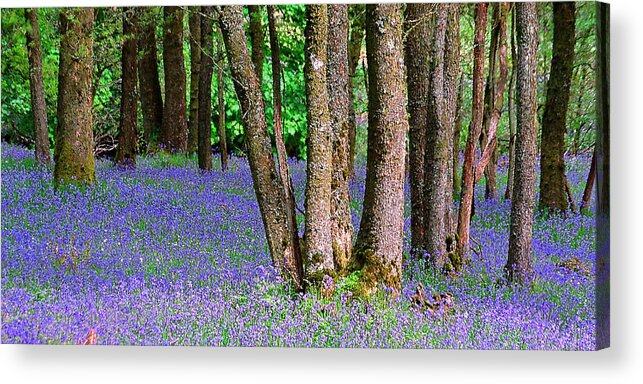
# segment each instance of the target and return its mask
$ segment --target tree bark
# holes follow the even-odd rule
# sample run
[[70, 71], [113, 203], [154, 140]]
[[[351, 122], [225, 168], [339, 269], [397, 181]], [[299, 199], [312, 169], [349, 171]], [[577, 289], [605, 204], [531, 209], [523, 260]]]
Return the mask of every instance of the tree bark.
[[460, 260], [455, 260], [454, 267], [456, 271], [460, 269], [468, 256], [469, 246], [469, 230], [474, 191], [475, 165], [475, 157], [476, 145], [482, 128], [483, 110], [484, 55], [486, 25], [487, 21], [487, 3], [476, 3], [475, 8], [474, 62], [473, 77], [472, 116], [465, 149], [462, 176], [462, 195], [458, 215], [458, 222], [457, 233], [458, 237], [457, 254]]
[[508, 258], [505, 268], [506, 277], [509, 282], [525, 283], [529, 281], [533, 273], [531, 263], [532, 229], [536, 182], [537, 142], [537, 102], [536, 93], [538, 30], [537, 12], [535, 3], [516, 3], [517, 53], [516, 71], [517, 103], [517, 125], [516, 156], [514, 192], [514, 197], [512, 201]]
[[350, 38], [348, 44], [349, 78], [350, 79], [349, 90], [349, 96], [350, 100], [349, 107], [349, 134], [348, 138], [349, 144], [349, 149], [348, 153], [349, 161], [349, 175], [351, 178], [354, 174], [355, 151], [356, 131], [356, 120], [354, 86], [357, 66], [360, 58], [362, 44], [365, 34], [365, 4], [349, 4], [349, 12], [351, 17], [350, 30]]
[[264, 54], [263, 50], [264, 42], [264, 35], [261, 20], [261, 11], [259, 5], [247, 5], [250, 22], [249, 23], [249, 29], [251, 41], [251, 51], [254, 70], [260, 85], [263, 84], [263, 64]]
[[35, 157], [38, 162], [45, 165], [51, 161], [51, 157], [49, 147], [49, 132], [47, 120], [46, 106], [44, 90], [44, 82], [42, 64], [41, 42], [38, 19], [38, 10], [34, 8], [29, 8], [25, 10], [25, 17], [29, 25], [26, 33], [26, 37], [28, 53], [30, 82], [31, 106], [34, 124], [35, 144]]
[[462, 125], [462, 121], [464, 113], [463, 99], [464, 95], [464, 76], [463, 72], [460, 76], [456, 106], [456, 116], [453, 134], [453, 159], [452, 164], [453, 168], [452, 172], [453, 186], [453, 195], [454, 197], [459, 195], [461, 191], [461, 176], [458, 171], [460, 167], [460, 146]]
[[401, 290], [403, 226], [405, 141], [407, 126], [405, 106], [405, 86], [402, 45], [401, 4], [366, 4], [366, 35], [369, 78], [369, 122], [366, 182], [362, 217], [356, 244], [354, 248], [356, 269], [361, 269], [360, 285], [364, 294], [371, 293], [383, 285], [397, 291]]
[[540, 183], [539, 208], [562, 212], [568, 209], [565, 186], [565, 168], [564, 159], [566, 124], [573, 69], [575, 40], [575, 2], [554, 2], [553, 9], [554, 31], [550, 77], [548, 81], [545, 108], [542, 121], [541, 150], [540, 164], [541, 168]]
[[190, 106], [188, 124], [188, 141], [187, 148], [188, 152], [194, 152], [197, 150], [200, 124], [199, 123], [199, 85], [200, 83], [199, 78], [201, 67], [201, 60], [202, 58], [200, 42], [202, 38], [201, 29], [201, 24], [200, 7], [191, 7], [189, 16], [190, 52], [191, 57], [190, 66], [191, 73], [190, 88]]
[[141, 106], [141, 110], [143, 118], [143, 137], [148, 146], [154, 146], [160, 138], [162, 126], [163, 112], [163, 101], [159, 77], [155, 28], [155, 20], [156, 16], [152, 8], [142, 8], [136, 8], [139, 13], [139, 50], [141, 54], [139, 62], [139, 82]]
[[347, 5], [331, 4], [328, 8], [328, 35], [327, 58], [327, 84], [332, 143], [331, 219], [331, 230], [333, 257], [336, 273], [343, 276], [347, 272], [352, 253], [353, 227], [351, 219], [349, 181], [349, 108], [351, 102], [349, 90], [351, 86], [349, 74], [348, 49], [348, 37], [349, 25]]
[[428, 118], [429, 63], [430, 53], [430, 21], [433, 5], [420, 3], [410, 3], [406, 5], [405, 16], [405, 29], [406, 33], [405, 48], [405, 62], [407, 69], [407, 85], [408, 101], [407, 106], [409, 117], [409, 165], [411, 216], [411, 252], [416, 256], [422, 256], [424, 249], [424, 235], [425, 231], [424, 220], [424, 197], [426, 137]]
[[297, 290], [303, 290], [302, 267], [298, 241], [292, 241], [299, 236], [291, 231], [285, 206], [285, 197], [273, 159], [270, 139], [267, 129], [264, 103], [260, 85], [251, 60], [243, 24], [243, 14], [241, 6], [220, 6], [219, 11], [219, 22], [225, 44], [236, 93], [241, 109], [242, 122], [244, 126], [247, 151], [254, 187], [262, 217], [268, 245], [273, 262], [284, 278], [291, 281]]
[[515, 159], [515, 142], [516, 130], [515, 101], [516, 67], [516, 52], [515, 41], [516, 37], [515, 24], [516, 26], [515, 17], [515, 2], [512, 7], [512, 22], [511, 45], [512, 70], [509, 84], [508, 97], [509, 131], [509, 160], [507, 180], [506, 190], [504, 196], [506, 200], [511, 200], [513, 195]]
[[596, 151], [594, 150], [592, 157], [591, 164], [586, 183], [580, 208], [580, 212], [584, 214], [588, 213], [590, 206], [591, 197], [595, 182], [596, 176]]
[[186, 151], [187, 145], [186, 87], [186, 77], [183, 50], [183, 11], [181, 7], [165, 6], [164, 11], [164, 48], [163, 53], [165, 80], [166, 87], [165, 92], [165, 103], [163, 116], [161, 141], [167, 151]]
[[224, 57], [223, 40], [221, 31], [218, 28], [217, 45], [217, 81], [218, 103], [218, 123], [217, 127], [218, 131], [220, 152], [221, 168], [223, 171], [227, 170], [228, 162], [227, 149], [226, 121], [224, 91], [225, 90], [224, 75]]
[[95, 181], [95, 167], [93, 149], [92, 104], [93, 36], [94, 8], [67, 8], [60, 12], [60, 29], [61, 33], [58, 90], [58, 98], [56, 140], [54, 156], [55, 165], [54, 170], [54, 183], [57, 188], [60, 183], [91, 184]]
[[211, 93], [212, 89], [212, 82], [214, 63], [213, 38], [213, 18], [211, 6], [202, 6], [201, 10], [204, 16], [199, 18], [200, 25], [198, 29], [200, 33], [200, 49], [203, 53], [200, 58], [199, 81], [197, 88], [198, 105], [197, 109], [198, 113], [198, 133], [197, 137], [198, 149], [198, 162], [200, 170], [210, 171], [212, 167], [211, 143], [212, 135], [211, 123], [212, 107]]
[[122, 49], [122, 75], [120, 116], [118, 136], [118, 148], [116, 156], [116, 162], [118, 166], [128, 168], [134, 166], [136, 161], [137, 143], [138, 129], [137, 128], [138, 102], [136, 90], [138, 74], [137, 67], [137, 29], [136, 12], [134, 8], [123, 7], [123, 29], [124, 41]]

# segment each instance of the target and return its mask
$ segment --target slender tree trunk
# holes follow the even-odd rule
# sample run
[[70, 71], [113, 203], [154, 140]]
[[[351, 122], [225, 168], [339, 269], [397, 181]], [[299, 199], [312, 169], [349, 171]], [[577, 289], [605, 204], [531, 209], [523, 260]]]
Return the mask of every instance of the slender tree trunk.
[[348, 5], [332, 4], [328, 6], [328, 31], [327, 64], [326, 72], [332, 143], [331, 219], [331, 230], [333, 257], [336, 273], [343, 275], [347, 272], [352, 252], [353, 227], [351, 218], [349, 182], [349, 106], [351, 102], [349, 90], [351, 86], [349, 74], [348, 51], [348, 34], [349, 28]]
[[264, 50], [263, 52], [264, 44], [264, 35], [261, 20], [261, 11], [259, 5], [247, 5], [250, 22], [249, 23], [249, 28], [251, 43], [251, 50], [253, 66], [260, 85], [263, 83], [263, 68]]
[[433, 5], [424, 3], [410, 3], [406, 5], [405, 24], [406, 36], [405, 45], [405, 62], [407, 69], [407, 85], [408, 101], [407, 105], [409, 117], [409, 163], [411, 214], [411, 252], [417, 256], [421, 256], [424, 249], [424, 235], [425, 231], [424, 220], [424, 197], [426, 137], [428, 113], [429, 68], [430, 48], [430, 19]]
[[456, 106], [456, 116], [453, 134], [453, 160], [452, 164], [453, 168], [452, 172], [453, 174], [453, 196], [455, 197], [460, 195], [461, 189], [461, 176], [458, 171], [460, 167], [460, 146], [462, 125], [462, 121], [464, 113], [463, 99], [464, 95], [464, 76], [463, 72], [460, 76]]
[[369, 92], [369, 122], [366, 182], [363, 209], [360, 228], [354, 249], [356, 269], [361, 269], [361, 285], [364, 295], [374, 291], [381, 285], [400, 291], [401, 287], [403, 229], [405, 141], [407, 126], [405, 106], [405, 84], [402, 45], [402, 21], [400, 4], [366, 4], [366, 37], [370, 87]]
[[188, 152], [196, 152], [198, 144], [199, 118], [199, 85], [200, 83], [199, 78], [201, 67], [201, 62], [202, 56], [200, 42], [202, 38], [201, 29], [201, 24], [200, 7], [191, 7], [189, 17], [190, 51], [191, 58], [190, 67], [191, 72], [190, 89], [190, 106], [188, 124], [188, 141], [187, 148]]
[[95, 177], [95, 167], [93, 151], [92, 101], [93, 43], [94, 8], [66, 8], [60, 12], [60, 29], [61, 33], [58, 90], [58, 98], [56, 140], [54, 156], [55, 165], [54, 170], [54, 183], [56, 187], [62, 182], [82, 183], [93, 184]]
[[458, 239], [457, 254], [461, 260], [456, 259], [454, 267], [457, 271], [462, 267], [462, 263], [468, 257], [470, 220], [474, 193], [475, 162], [475, 155], [476, 145], [482, 128], [483, 110], [484, 55], [485, 35], [487, 20], [487, 3], [476, 3], [475, 8], [474, 64], [473, 75], [472, 119], [470, 124], [464, 156], [464, 161], [462, 175], [462, 195], [458, 215], [458, 224], [457, 231]]
[[569, 205], [571, 211], [574, 212], [576, 211], [576, 207], [572, 192], [567, 178], [566, 175], [564, 179], [564, 183], [566, 194], [568, 199]]
[[508, 260], [505, 269], [506, 276], [509, 282], [525, 283], [531, 279], [532, 272], [531, 261], [532, 229], [536, 183], [537, 143], [537, 111], [536, 84], [538, 33], [538, 24], [536, 7], [535, 3], [516, 3], [517, 53], [516, 71], [517, 81], [517, 128], [515, 181], [511, 212]]
[[541, 164], [539, 208], [564, 212], [568, 207], [565, 186], [565, 167], [564, 160], [566, 127], [567, 115], [573, 70], [575, 39], [575, 2], [554, 2], [553, 7], [554, 30], [551, 69], [547, 87], [546, 103], [542, 122], [541, 151], [540, 166]]
[[29, 25], [26, 36], [29, 64], [31, 103], [32, 114], [34, 123], [35, 143], [35, 157], [38, 162], [45, 165], [51, 161], [51, 157], [49, 147], [49, 132], [47, 120], [42, 63], [41, 42], [38, 20], [38, 10], [34, 8], [29, 8], [25, 10], [25, 17]]
[[516, 126], [515, 94], [516, 76], [516, 52], [515, 41], [516, 37], [515, 24], [515, 3], [513, 4], [511, 13], [512, 17], [511, 50], [512, 66], [511, 77], [509, 82], [508, 99], [509, 129], [509, 160], [507, 180], [506, 190], [504, 196], [506, 200], [511, 200], [513, 195], [515, 160], [515, 148]]
[[224, 57], [223, 40], [221, 31], [218, 28], [217, 45], [217, 81], [218, 103], [218, 124], [217, 129], [218, 129], [220, 152], [221, 168], [223, 171], [227, 170], [228, 163], [227, 150], [226, 119], [225, 108], [224, 89], [225, 85], [224, 80]]
[[593, 191], [596, 177], [596, 151], [594, 150], [592, 157], [591, 164], [586, 183], [580, 208], [580, 212], [583, 214], [587, 214], [589, 210], [592, 192]]
[[349, 96], [350, 100], [349, 107], [349, 137], [348, 135], [349, 147], [348, 155], [349, 161], [349, 175], [351, 178], [354, 174], [356, 131], [356, 120], [354, 86], [357, 66], [359, 62], [362, 44], [364, 40], [365, 30], [365, 4], [349, 4], [349, 12], [351, 17], [350, 30], [350, 37], [348, 45], [349, 77], [350, 81], [349, 88]]
[[199, 18], [200, 26], [198, 29], [200, 33], [200, 47], [203, 53], [200, 58], [199, 79], [200, 82], [197, 87], [198, 107], [197, 106], [198, 116], [198, 133], [197, 137], [198, 149], [198, 162], [200, 170], [210, 171], [212, 167], [211, 143], [212, 135], [211, 123], [212, 107], [211, 93], [212, 89], [212, 80], [214, 65], [213, 36], [213, 14], [211, 6], [203, 6], [201, 9], [204, 16]]
[[167, 151], [186, 151], [187, 145], [186, 87], [186, 77], [183, 50], [183, 11], [181, 7], [175, 7], [165, 6], [164, 11], [164, 48], [163, 53], [165, 80], [166, 88], [161, 137], [161, 141]]
[[222, 31], [237, 96], [241, 109], [242, 120], [244, 125], [247, 151], [254, 187], [262, 217], [268, 245], [273, 262], [285, 278], [291, 280], [296, 290], [303, 290], [302, 268], [299, 244], [292, 241], [298, 235], [291, 232], [285, 203], [285, 197], [273, 159], [270, 139], [267, 129], [264, 103], [260, 85], [251, 62], [243, 21], [243, 12], [241, 6], [220, 6], [219, 11], [219, 24]]
[[137, 67], [137, 23], [136, 18], [137, 14], [134, 8], [123, 7], [123, 29], [124, 41], [122, 49], [122, 75], [120, 116], [118, 136], [118, 148], [116, 156], [116, 163], [121, 167], [133, 167], [135, 162], [137, 147], [138, 126], [137, 128], [138, 102], [136, 90], [138, 74]]
[[139, 13], [139, 51], [141, 52], [139, 63], [139, 83], [141, 106], [141, 110], [143, 118], [143, 137], [148, 146], [154, 146], [160, 138], [161, 134], [163, 114], [163, 101], [159, 77], [155, 29], [155, 21], [156, 15], [152, 8], [136, 8]]

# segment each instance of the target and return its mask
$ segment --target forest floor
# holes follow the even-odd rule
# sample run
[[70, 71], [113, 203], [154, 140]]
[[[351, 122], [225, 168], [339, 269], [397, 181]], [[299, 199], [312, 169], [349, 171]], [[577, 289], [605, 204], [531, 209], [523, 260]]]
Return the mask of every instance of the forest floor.
[[[182, 155], [139, 157], [136, 171], [119, 171], [107, 160], [98, 161], [96, 185], [81, 189], [70, 187], [55, 193], [52, 187], [52, 167], [36, 166], [32, 151], [2, 143], [2, 236], [1, 253], [2, 315], [1, 343], [73, 344], [77, 343], [163, 345], [522, 349], [589, 350], [594, 348], [594, 279], [595, 215], [536, 216], [533, 240], [534, 283], [527, 287], [514, 287], [498, 284], [507, 257], [510, 202], [484, 200], [484, 183], [478, 185], [471, 234], [481, 247], [461, 277], [444, 277], [423, 262], [407, 258], [410, 238], [408, 188], [405, 213], [405, 258], [402, 294], [395, 296], [382, 292], [367, 302], [354, 299], [350, 289], [356, 276], [338, 282], [331, 297], [315, 291], [302, 295], [290, 293], [271, 266], [247, 160], [233, 157], [227, 172], [216, 170], [203, 176], [197, 168], [195, 160]], [[452, 293], [455, 307], [434, 314], [414, 307], [410, 299], [421, 282], [428, 294]], [[568, 178], [576, 199], [581, 197], [590, 158], [567, 159]], [[358, 228], [364, 187], [365, 165], [359, 162], [351, 187], [353, 224]], [[305, 162], [290, 162], [299, 206], [303, 207]], [[562, 261], [576, 258], [581, 268], [576, 271], [557, 266]], [[506, 181], [506, 166], [500, 166], [498, 187], [502, 195]]]

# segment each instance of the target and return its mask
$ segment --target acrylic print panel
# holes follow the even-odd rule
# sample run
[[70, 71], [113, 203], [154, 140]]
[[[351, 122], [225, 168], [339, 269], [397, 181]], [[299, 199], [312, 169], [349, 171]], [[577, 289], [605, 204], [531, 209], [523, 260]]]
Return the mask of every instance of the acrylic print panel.
[[609, 6], [595, 2], [543, 3], [384, 4], [2, 9], [2, 151], [1, 342], [6, 344], [161, 345], [282, 347], [596, 350], [609, 346]]

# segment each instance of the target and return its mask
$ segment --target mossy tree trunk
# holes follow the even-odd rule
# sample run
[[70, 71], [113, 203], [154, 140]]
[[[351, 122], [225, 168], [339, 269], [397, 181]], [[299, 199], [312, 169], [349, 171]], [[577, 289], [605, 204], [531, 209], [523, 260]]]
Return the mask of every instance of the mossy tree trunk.
[[398, 4], [366, 4], [366, 34], [369, 83], [369, 121], [366, 182], [362, 217], [359, 231], [354, 249], [354, 269], [361, 269], [361, 288], [365, 294], [375, 292], [381, 284], [397, 291], [401, 289], [403, 227], [404, 193], [405, 142], [407, 126], [405, 106], [405, 84], [402, 45], [402, 6]]
[[[472, 108], [472, 115], [464, 155], [464, 160], [462, 174], [462, 186], [460, 206], [458, 212], [457, 241], [457, 253], [462, 261], [466, 258], [469, 251], [469, 233], [471, 213], [474, 193], [475, 159], [476, 145], [482, 128], [483, 108], [484, 63], [485, 36], [487, 20], [487, 3], [476, 3], [475, 8], [474, 57]], [[461, 262], [454, 265], [456, 271], [461, 267]]]
[[92, 61], [94, 8], [67, 8], [60, 12], [60, 31], [61, 35], [58, 88], [58, 103], [57, 114], [58, 126], [56, 130], [56, 143], [54, 155], [54, 183], [56, 187], [61, 183], [72, 182], [78, 184], [93, 184], [95, 177], [95, 167], [93, 149], [92, 88], [93, 59]]
[[165, 151], [187, 151], [186, 76], [183, 51], [183, 19], [184, 13], [182, 7], [166, 6], [164, 10], [164, 30], [163, 53], [165, 80], [165, 102], [162, 125], [161, 142], [165, 147]]
[[34, 124], [35, 148], [35, 157], [38, 162], [45, 165], [51, 161], [51, 157], [49, 147], [49, 134], [44, 89], [44, 82], [42, 64], [42, 53], [41, 42], [38, 19], [38, 10], [35, 8], [29, 8], [25, 10], [25, 18], [29, 24], [26, 34], [26, 39], [28, 52], [29, 68], [29, 75], [32, 113]]
[[327, 67], [326, 71], [332, 143], [331, 221], [332, 246], [335, 271], [342, 276], [347, 272], [352, 253], [353, 229], [350, 207], [349, 174], [349, 107], [352, 102], [349, 91], [350, 84], [348, 56], [348, 34], [349, 30], [348, 5], [333, 4], [328, 6], [328, 30]]
[[354, 86], [357, 66], [359, 62], [361, 52], [362, 44], [364, 40], [365, 32], [365, 4], [349, 4], [350, 30], [350, 35], [348, 43], [349, 92], [349, 97], [350, 101], [349, 106], [348, 150], [348, 155], [349, 161], [348, 165], [349, 177], [354, 176], [355, 149], [356, 137], [356, 118]]
[[139, 47], [140, 55], [138, 72], [139, 76], [139, 84], [142, 118], [143, 116], [143, 137], [148, 146], [154, 147], [160, 138], [162, 126], [163, 112], [163, 104], [162, 93], [159, 78], [158, 62], [155, 30], [156, 18], [156, 12], [154, 8], [142, 8], [136, 8], [138, 13], [139, 29]]
[[217, 36], [217, 81], [218, 103], [218, 122], [217, 126], [219, 138], [221, 169], [226, 171], [228, 162], [227, 151], [226, 119], [225, 110], [225, 102], [224, 93], [225, 89], [224, 74], [224, 54], [222, 33], [217, 26], [218, 33]]
[[118, 147], [116, 157], [116, 162], [118, 166], [127, 168], [135, 165], [136, 159], [138, 128], [137, 123], [138, 111], [137, 84], [138, 73], [137, 62], [137, 23], [136, 19], [137, 13], [134, 8], [123, 7], [123, 29], [124, 41], [122, 49], [122, 74], [120, 115], [118, 137]]
[[253, 66], [260, 85], [263, 83], [264, 38], [264, 34], [261, 19], [262, 19], [260, 7], [259, 5], [248, 5], [249, 23], [249, 29], [251, 44], [251, 51]]
[[255, 73], [247, 43], [243, 20], [243, 12], [241, 6], [222, 6], [218, 7], [219, 24], [225, 44], [236, 93], [241, 109], [242, 122], [244, 126], [247, 151], [254, 187], [262, 217], [268, 245], [273, 262], [284, 278], [293, 282], [295, 289], [300, 290], [304, 289], [301, 259], [297, 242], [292, 241], [298, 236], [290, 228], [285, 202], [285, 197], [272, 154], [270, 138], [268, 134], [264, 102], [259, 82]]
[[330, 215], [331, 210], [332, 147], [326, 76], [327, 56], [328, 19], [326, 5], [312, 4], [306, 6], [305, 55], [304, 73], [306, 82], [307, 123], [308, 127], [306, 139], [307, 149], [307, 175], [305, 205], [306, 210], [304, 239], [306, 244], [304, 256], [304, 268], [306, 279], [312, 282], [320, 281], [324, 275], [332, 275], [334, 270]]
[[190, 106], [188, 122], [188, 141], [187, 148], [188, 152], [192, 152], [196, 151], [198, 146], [199, 118], [199, 92], [201, 64], [202, 55], [201, 52], [200, 40], [202, 39], [201, 28], [201, 24], [200, 7], [190, 7], [189, 21], [190, 61], [190, 69], [191, 73], [190, 86]]
[[213, 14], [211, 6], [204, 6], [200, 8], [204, 16], [199, 18], [200, 25], [198, 29], [200, 34], [199, 48], [203, 53], [200, 58], [200, 65], [198, 78], [199, 82], [197, 89], [198, 105], [198, 129], [197, 133], [198, 153], [198, 162], [200, 170], [209, 171], [212, 167], [211, 142], [212, 131], [211, 127], [212, 111], [212, 102], [211, 97], [214, 62], [213, 39]]
[[535, 3], [516, 3], [517, 53], [516, 70], [517, 104], [517, 128], [514, 194], [512, 201], [508, 257], [505, 272], [508, 282], [525, 283], [529, 281], [533, 273], [531, 265], [532, 229], [536, 184], [537, 138], [538, 129], [537, 124], [537, 90], [536, 85], [537, 69], [538, 23], [536, 7]]
[[566, 127], [568, 106], [573, 73], [575, 38], [575, 2], [554, 2], [553, 7], [553, 19], [554, 23], [552, 57], [550, 75], [547, 84], [547, 92], [542, 124], [540, 168], [540, 185], [539, 208], [563, 212], [568, 209], [565, 185], [565, 165], [564, 160]]
[[430, 40], [431, 33], [430, 22], [433, 5], [420, 3], [410, 3], [406, 5], [405, 16], [405, 29], [407, 33], [405, 43], [405, 62], [407, 69], [407, 82], [409, 125], [409, 163], [410, 185], [411, 219], [411, 253], [420, 257], [424, 248], [424, 234], [425, 230], [424, 221], [424, 163], [426, 148], [426, 139], [428, 107]]

